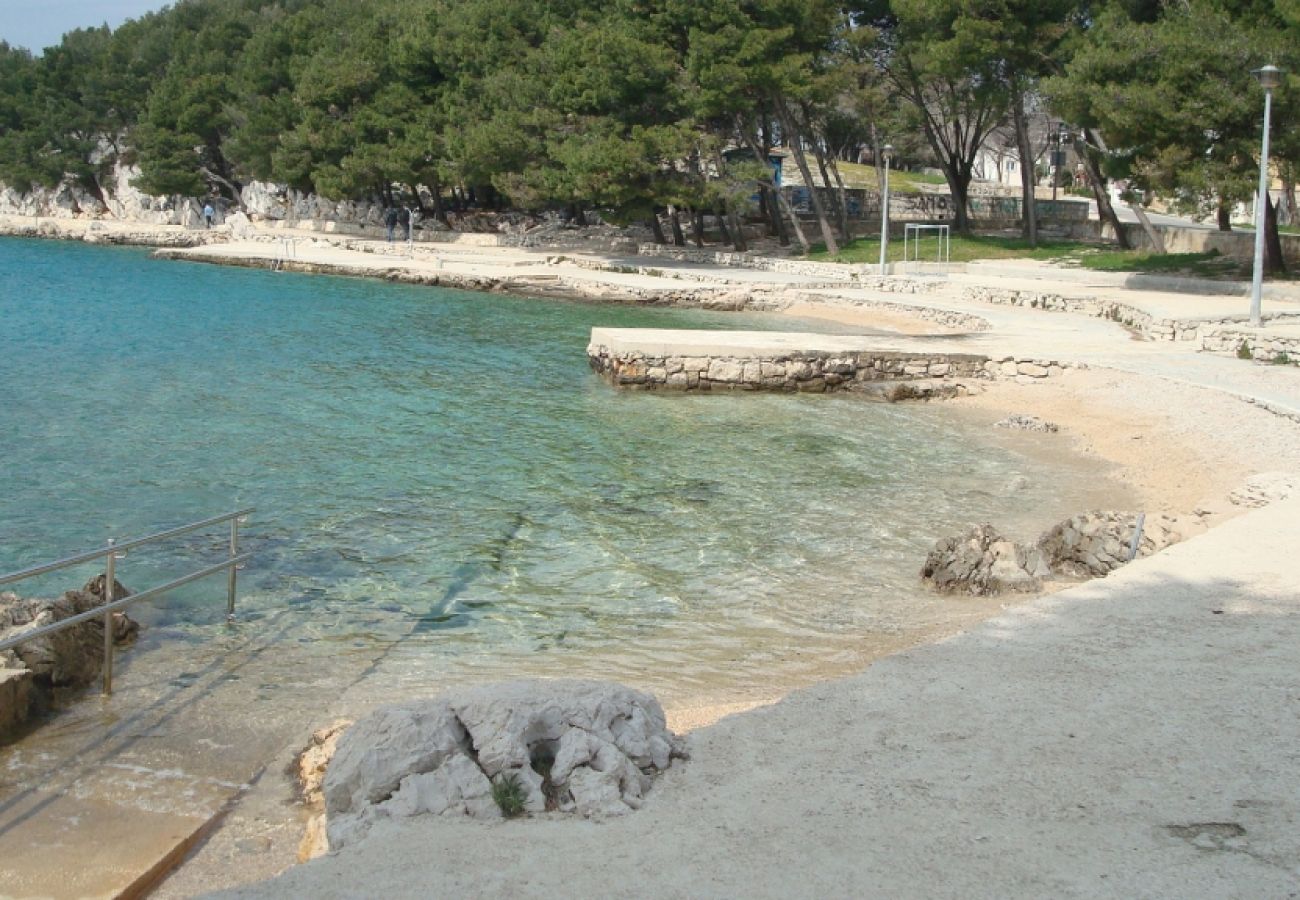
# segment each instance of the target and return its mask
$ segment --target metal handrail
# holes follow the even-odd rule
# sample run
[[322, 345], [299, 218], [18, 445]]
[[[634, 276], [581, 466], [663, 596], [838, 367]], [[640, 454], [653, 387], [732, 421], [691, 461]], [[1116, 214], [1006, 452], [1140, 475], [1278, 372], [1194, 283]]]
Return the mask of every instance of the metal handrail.
[[[251, 558], [251, 553], [240, 554], [238, 548], [238, 527], [240, 522], [256, 510], [252, 507], [120, 543], [110, 539], [105, 547], [0, 576], [0, 586], [101, 558], [106, 559], [104, 596], [105, 602], [95, 608], [4, 640], [0, 640], [0, 652], [30, 640], [66, 629], [102, 615], [104, 619], [103, 693], [108, 696], [112, 692], [113, 634], [112, 613], [118, 609], [148, 599], [154, 598], [174, 589], [225, 570], [228, 574], [227, 621], [233, 621], [237, 586], [237, 568]], [[230, 521], [229, 558], [156, 587], [112, 601], [116, 562], [120, 555], [133, 548], [207, 528]]]
[[140, 546], [199, 530], [234, 519], [244, 518], [256, 511], [251, 507], [234, 512], [156, 533], [148, 536], [120, 543], [111, 542], [103, 548], [11, 573], [0, 575], [0, 585], [14, 582], [103, 557], [111, 553], [122, 553]]

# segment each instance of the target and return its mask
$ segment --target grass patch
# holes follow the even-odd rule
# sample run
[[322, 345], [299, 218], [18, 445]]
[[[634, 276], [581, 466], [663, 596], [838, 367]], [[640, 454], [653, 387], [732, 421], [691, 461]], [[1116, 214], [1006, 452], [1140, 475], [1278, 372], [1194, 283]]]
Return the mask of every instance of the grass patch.
[[513, 818], [522, 814], [525, 810], [527, 794], [524, 786], [516, 774], [510, 773], [501, 776], [492, 784], [491, 793], [493, 799], [505, 817]]
[[[875, 192], [878, 188], [879, 182], [876, 168], [874, 166], [840, 161], [836, 163], [846, 188], [862, 188]], [[908, 172], [890, 168], [890, 190], [896, 192], [915, 192], [919, 190], [918, 185], [945, 185], [946, 181], [942, 176], [916, 172]]]
[[1216, 250], [1200, 253], [1178, 253], [1160, 254], [1144, 251], [1095, 250], [1079, 254], [1073, 258], [1083, 267], [1099, 271], [1183, 275], [1202, 278], [1236, 277], [1242, 275], [1242, 266], [1237, 260], [1221, 256]]
[[[964, 236], [953, 234], [951, 242], [951, 261], [955, 263], [986, 259], [1025, 259], [1054, 260], [1096, 248], [1092, 245], [1075, 241], [1041, 241], [1036, 249], [1023, 239], [997, 236]], [[809, 259], [854, 264], [879, 263], [880, 249], [879, 239], [864, 237], [855, 240], [842, 248], [838, 254], [829, 254], [823, 245], [816, 245], [809, 255]], [[939, 257], [939, 237], [926, 237], [919, 240], [919, 251], [913, 251], [923, 261], [936, 261]], [[892, 262], [902, 262], [904, 257], [903, 240], [890, 238], [887, 259]]]
[[[954, 236], [951, 240], [951, 263], [962, 263], [980, 260], [1019, 259], [1045, 261], [1107, 272], [1160, 274], [1205, 279], [1249, 279], [1252, 267], [1217, 252], [1160, 254], [1148, 251], [1124, 251], [1093, 243], [1064, 240], [1041, 240], [1036, 248], [1020, 238], [991, 235]], [[878, 237], [861, 237], [844, 246], [835, 254], [828, 253], [823, 244], [814, 245], [809, 255], [810, 260], [851, 264], [874, 264], [879, 262], [880, 246]], [[939, 237], [926, 237], [919, 240], [919, 252], [910, 250], [913, 257], [927, 263], [939, 260]], [[902, 262], [904, 258], [903, 240], [891, 237], [887, 255], [889, 262]], [[1295, 271], [1278, 276], [1268, 276], [1270, 280], [1289, 280], [1298, 277]]]

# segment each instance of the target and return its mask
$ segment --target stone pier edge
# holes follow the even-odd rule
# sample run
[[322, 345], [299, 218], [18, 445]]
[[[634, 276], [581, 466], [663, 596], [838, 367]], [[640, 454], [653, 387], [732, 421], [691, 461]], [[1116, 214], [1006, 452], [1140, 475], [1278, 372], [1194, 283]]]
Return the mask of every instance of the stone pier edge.
[[685, 392], [749, 391], [821, 393], [833, 391], [856, 391], [876, 394], [890, 400], [920, 398], [959, 392], [959, 381], [1015, 378], [1030, 381], [1059, 375], [1076, 364], [1038, 358], [933, 352], [869, 350], [845, 352], [780, 352], [765, 356], [697, 355], [670, 353], [654, 356], [638, 350], [616, 350], [594, 342], [587, 348], [591, 369], [618, 388]]

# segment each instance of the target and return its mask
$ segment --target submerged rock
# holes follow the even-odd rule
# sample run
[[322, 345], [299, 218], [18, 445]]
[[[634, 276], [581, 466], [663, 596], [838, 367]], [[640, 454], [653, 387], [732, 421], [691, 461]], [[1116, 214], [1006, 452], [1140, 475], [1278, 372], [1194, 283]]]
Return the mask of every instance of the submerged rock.
[[[103, 619], [96, 617], [64, 630], [33, 639], [0, 654], [0, 737], [27, 720], [32, 711], [47, 705], [55, 688], [84, 686], [100, 676], [103, 658]], [[105, 578], [101, 573], [79, 590], [69, 591], [54, 599], [24, 598], [14, 593], [0, 593], [0, 640], [14, 637], [93, 609], [104, 603]], [[113, 638], [116, 645], [128, 644], [138, 633], [138, 624], [120, 612], [113, 612]], [[111, 599], [122, 599], [131, 593], [115, 580]]]
[[682, 740], [668, 731], [661, 706], [651, 695], [611, 683], [561, 680], [512, 682], [458, 690], [440, 698], [383, 708], [345, 731], [325, 774], [324, 785], [328, 846], [335, 850], [362, 837], [376, 819], [427, 814], [491, 819], [503, 816], [493, 789], [515, 785], [523, 812], [561, 811], [590, 816], [618, 815], [639, 808], [655, 774], [668, 768], [672, 759], [686, 756]]

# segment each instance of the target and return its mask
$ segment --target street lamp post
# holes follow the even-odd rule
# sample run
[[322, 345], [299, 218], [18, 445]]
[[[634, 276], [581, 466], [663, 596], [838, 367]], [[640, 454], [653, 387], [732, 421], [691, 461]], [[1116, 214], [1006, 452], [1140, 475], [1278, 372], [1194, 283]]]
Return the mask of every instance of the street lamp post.
[[886, 273], [887, 247], [888, 243], [889, 195], [889, 180], [890, 166], [894, 148], [889, 143], [882, 148], [881, 153], [884, 163], [884, 179], [881, 200], [881, 220], [880, 261], [880, 274], [882, 278]]
[[1255, 238], [1250, 315], [1251, 327], [1260, 327], [1262, 323], [1261, 313], [1265, 224], [1267, 207], [1269, 138], [1272, 91], [1280, 85], [1282, 70], [1272, 65], [1267, 65], [1252, 72], [1265, 91], [1265, 99], [1259, 185], [1255, 213]]

